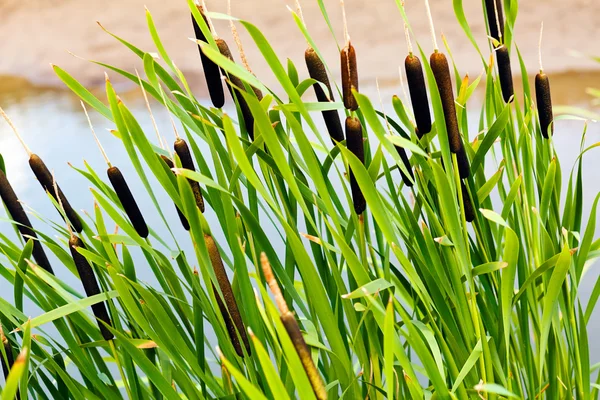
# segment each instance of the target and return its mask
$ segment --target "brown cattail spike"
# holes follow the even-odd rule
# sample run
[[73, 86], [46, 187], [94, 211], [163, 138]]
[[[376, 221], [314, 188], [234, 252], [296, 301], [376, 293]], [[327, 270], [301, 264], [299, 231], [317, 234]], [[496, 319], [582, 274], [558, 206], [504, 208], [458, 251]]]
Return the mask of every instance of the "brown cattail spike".
[[16, 227], [26, 241], [28, 236], [34, 238], [32, 254], [38, 265], [48, 272], [53, 273], [52, 268], [41, 244], [37, 239], [37, 235], [33, 229], [31, 223], [10, 183], [7, 178], [3, 170], [0, 167], [0, 197], [4, 203], [11, 217], [17, 223]]
[[431, 118], [426, 86], [423, 70], [420, 60], [417, 56], [411, 54], [405, 58], [405, 67], [411, 100], [415, 117], [417, 127], [419, 134], [419, 138], [431, 131]]
[[501, 42], [501, 39], [504, 35], [504, 18], [502, 4], [502, 0], [485, 0], [486, 12], [490, 36], [496, 40], [496, 41]]
[[137, 233], [143, 238], [147, 238], [149, 233], [147, 225], [141, 212], [135, 200], [123, 175], [117, 167], [113, 166], [107, 170], [107, 174], [112, 185], [125, 211]]
[[[364, 164], [364, 147], [361, 121], [355, 117], [348, 117], [346, 120], [346, 136], [347, 148]], [[350, 182], [353, 200], [354, 210], [359, 215], [365, 211], [366, 207], [366, 202], [363, 194], [359, 186], [351, 169], [350, 170]]]
[[[328, 102], [333, 101], [334, 97], [326, 69], [322, 61], [316, 52], [311, 46], [305, 52], [305, 60], [310, 77], [326, 86], [328, 90], [326, 94], [321, 85], [317, 84], [313, 85], [318, 102]], [[338, 112], [335, 110], [330, 110], [328, 111], [323, 111], [322, 114], [329, 134], [334, 144], [344, 140], [343, 132]]]
[[[190, 230], [190, 226], [188, 220], [178, 207], [176, 205], [176, 209], [180, 220], [184, 229], [188, 231]], [[167, 157], [163, 155], [160, 155], [160, 157], [164, 163], [168, 166], [169, 169], [173, 169], [174, 167], [173, 161]]]
[[510, 57], [507, 47], [504, 45], [496, 49], [498, 67], [500, 83], [504, 100], [507, 104], [510, 101], [514, 94], [514, 90]]
[[545, 73], [541, 72], [536, 75], [535, 82], [537, 106], [539, 118], [540, 127], [543, 137], [547, 139], [554, 134], [553, 114], [551, 94], [549, 78]]
[[[182, 139], [176, 139], [174, 146], [175, 151], [180, 159], [183, 168], [193, 171], [195, 171], [195, 168], [192, 156], [189, 148], [187, 142]], [[191, 179], [188, 179], [194, 195], [196, 203], [201, 212], [204, 213], [205, 209], [204, 202], [201, 190], [198, 182]]]
[[241, 338], [244, 347], [249, 355], [250, 353], [250, 346], [246, 331], [229, 279], [227, 275], [217, 246], [212, 236], [205, 233], [204, 238], [213, 268], [222, 296], [217, 291], [213, 286], [218, 305], [226, 325], [232, 344], [235, 349], [238, 356], [243, 357], [244, 353], [240, 339]]
[[[217, 109], [223, 107], [225, 100], [220, 71], [218, 66], [209, 58], [203, 52], [200, 47], [198, 47], [210, 97], [213, 104]], [[203, 42], [208, 43], [207, 39], [192, 14], [192, 21], [196, 39]], [[197, 7], [207, 26], [209, 26], [209, 24], [202, 7], [198, 5]]]
[[74, 230], [79, 233], [83, 230], [81, 220], [64, 195], [60, 187], [54, 185], [52, 175], [45, 164], [40, 157], [35, 154], [31, 154], [29, 161], [30, 167], [43, 188], [45, 190], [59, 203], [61, 203], [67, 218]]
[[[238, 103], [244, 122], [246, 130], [251, 139], [254, 140], [254, 117], [245, 99], [239, 90], [243, 90], [244, 86], [243, 82], [236, 76], [229, 74], [222, 70], [223, 75], [228, 76], [228, 80], [227, 85], [231, 95]], [[232, 61], [234, 61], [232, 54], [227, 44], [224, 40], [217, 38], [215, 40], [221, 54]], [[259, 97], [260, 91], [255, 91], [255, 93], [260, 100], [262, 93]]]
[[463, 146], [460, 151], [456, 154], [457, 158], [457, 162], [459, 173], [460, 178], [465, 179], [467, 179], [470, 175], [470, 166], [467, 154], [466, 153], [464, 146]]
[[[96, 277], [89, 263], [85, 257], [77, 251], [77, 248], [86, 249], [85, 245], [81, 239], [73, 235], [69, 241], [69, 248], [74, 262], [85, 290], [87, 296], [90, 297], [101, 293]], [[102, 335], [105, 340], [111, 340], [115, 337], [106, 327], [102, 322], [108, 325], [112, 326], [105, 302], [101, 302], [91, 306], [95, 317], [99, 320], [98, 324]]]
[[343, 100], [346, 108], [352, 111], [356, 111], [358, 108], [358, 104], [352, 90], [358, 91], [358, 76], [356, 54], [354, 46], [349, 42], [341, 51], [341, 64], [342, 78]]
[[395, 146], [396, 149], [409, 175], [406, 175], [401, 169], [400, 171], [404, 184], [409, 187], [413, 187], [414, 175], [410, 163], [409, 159], [405, 150], [405, 149], [399, 146]]
[[465, 215], [465, 220], [470, 223], [474, 221], [475, 219], [475, 212], [472, 201], [469, 195], [468, 191], [464, 182], [461, 182], [461, 188], [462, 194], [463, 204]]

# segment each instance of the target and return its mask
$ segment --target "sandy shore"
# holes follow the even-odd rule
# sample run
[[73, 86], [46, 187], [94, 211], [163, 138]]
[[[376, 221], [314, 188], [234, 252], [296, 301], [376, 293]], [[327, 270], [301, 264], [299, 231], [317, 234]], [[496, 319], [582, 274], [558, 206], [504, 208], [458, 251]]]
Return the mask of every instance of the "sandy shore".
[[[84, 58], [99, 60], [131, 70], [142, 65], [130, 52], [101, 30], [94, 21], [101, 21], [105, 27], [147, 51], [155, 51], [147, 31], [144, 4], [150, 9], [168, 52], [179, 67], [197, 83], [201, 83], [198, 55], [193, 44], [187, 38], [193, 35], [186, 0], [167, 1], [161, 0], [57, 0], [44, 2], [29, 0], [10, 0], [0, 3], [0, 36], [13, 40], [3, 40], [0, 61], [0, 74], [21, 76], [37, 84], [50, 85], [59, 84], [48, 63], [55, 63], [68, 70], [88, 85], [100, 85], [103, 80], [102, 70], [69, 55], [68, 50]], [[600, 26], [594, 19], [600, 12], [600, 1], [592, 0], [521, 0], [516, 30], [517, 42], [531, 73], [538, 69], [537, 46], [540, 22], [545, 21], [544, 50], [544, 65], [547, 72], [560, 73], [568, 71], [600, 70], [600, 65], [586, 59], [573, 57], [571, 52], [600, 55]], [[346, 0], [351, 38], [358, 52], [361, 84], [371, 85], [377, 77], [384, 86], [398, 82], [398, 70], [407, 52], [401, 19], [394, 0]], [[293, 0], [272, 0], [248, 1], [232, 0], [233, 15], [251, 21], [262, 30], [282, 59], [291, 58], [303, 73], [303, 53], [306, 45], [286, 6], [293, 6]], [[461, 71], [476, 75], [482, 70], [482, 63], [456, 22], [451, 0], [431, 0], [439, 43], [442, 33], [446, 37]], [[301, 0], [309, 30], [335, 72], [338, 63], [337, 44], [320, 14], [316, 0]], [[428, 54], [432, 49], [423, 0], [408, 0], [407, 11], [417, 40]], [[484, 18], [480, 1], [464, 1], [469, 24], [483, 51], [487, 53]], [[240, 27], [248, 58], [255, 73], [268, 84], [274, 80], [252, 42]], [[342, 40], [341, 14], [338, 0], [325, 0], [336, 38]], [[226, 12], [226, 0], [207, 0], [209, 10]], [[231, 41], [227, 21], [215, 21], [217, 33]], [[515, 73], [519, 65], [515, 62]]]

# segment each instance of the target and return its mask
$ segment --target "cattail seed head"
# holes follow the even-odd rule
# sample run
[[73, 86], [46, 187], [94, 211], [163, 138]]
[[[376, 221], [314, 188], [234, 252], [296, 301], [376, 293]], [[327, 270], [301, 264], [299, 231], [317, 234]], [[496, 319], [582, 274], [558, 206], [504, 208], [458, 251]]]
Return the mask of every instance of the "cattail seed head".
[[[177, 139], [174, 145], [174, 149], [181, 161], [182, 167], [195, 172], [195, 168], [192, 156], [188, 145], [186, 141], [182, 139]], [[188, 179], [194, 195], [196, 203], [201, 212], [204, 213], [205, 209], [204, 201], [200, 187], [198, 182], [191, 179]]]
[[351, 89], [358, 91], [359, 86], [358, 79], [357, 62], [355, 48], [349, 41], [347, 45], [341, 51], [341, 64], [342, 78], [343, 100], [346, 108], [352, 111], [356, 111], [358, 108], [358, 104]]
[[490, 36], [499, 42], [504, 35], [504, 17], [503, 13], [502, 0], [485, 0], [486, 12]]
[[[218, 65], [205, 55], [199, 46], [199, 51], [204, 72], [210, 97], [213, 104], [217, 109], [223, 107], [225, 100], [220, 71]], [[206, 43], [207, 39], [192, 14], [192, 21], [196, 39]], [[201, 6], [197, 6], [198, 10], [208, 27], [209, 25], [208, 21]]]
[[430, 61], [431, 67], [437, 84], [441, 99], [443, 109], [450, 149], [454, 153], [458, 153], [462, 146], [455, 106], [455, 102], [448, 62], [444, 54], [439, 52], [434, 52], [431, 56]]
[[320, 400], [327, 400], [327, 392], [325, 386], [317, 369], [314, 364], [310, 351], [305, 341], [295, 318], [291, 312], [288, 312], [280, 316], [281, 321], [285, 328], [291, 340], [298, 355], [310, 382], [316, 397]]
[[540, 127], [543, 137], [547, 139], [554, 133], [553, 115], [551, 94], [549, 78], [545, 73], [541, 72], [536, 75], [535, 82], [537, 106], [539, 118]]
[[[71, 254], [87, 296], [90, 297], [101, 293], [96, 277], [89, 263], [85, 257], [77, 251], [77, 248], [85, 249], [86, 247], [82, 240], [78, 237], [73, 235], [69, 241], [69, 247]], [[112, 326], [105, 302], [103, 302], [92, 305], [92, 310], [96, 318], [100, 321], [98, 324], [102, 335], [105, 340], [111, 340], [115, 337], [106, 327], [103, 323]]]
[[59, 203], [61, 203], [68, 220], [75, 231], [79, 233], [83, 230], [81, 220], [64, 195], [61, 189], [56, 185], [54, 185], [54, 180], [50, 172], [45, 164], [40, 157], [35, 154], [31, 154], [29, 161], [29, 165], [38, 180], [45, 191], [49, 192], [52, 197]]
[[413, 187], [414, 175], [410, 163], [409, 159], [405, 150], [405, 149], [399, 146], [395, 146], [396, 149], [400, 157], [410, 176], [407, 176], [401, 169], [400, 171], [404, 184], [409, 187]]
[[510, 57], [507, 47], [503, 45], [496, 50], [497, 61], [498, 65], [499, 76], [503, 97], [505, 102], [508, 103], [511, 99], [514, 94], [514, 90]]
[[[363, 164], [364, 162], [364, 148], [362, 126], [359, 119], [355, 117], [348, 117], [346, 120], [346, 141], [348, 150], [352, 152]], [[366, 210], [366, 202], [363, 194], [359, 186], [351, 169], [350, 170], [350, 182], [353, 200], [353, 203], [356, 214], [360, 215]]]
[[457, 158], [457, 162], [459, 173], [460, 178], [463, 179], [467, 179], [470, 175], [470, 166], [467, 154], [466, 153], [465, 149], [461, 141], [461, 148], [458, 153], [456, 153]]
[[37, 239], [37, 235], [33, 229], [31, 223], [18, 198], [6, 176], [3, 170], [0, 167], [0, 197], [4, 203], [11, 217], [17, 224], [16, 226], [26, 242], [27, 241], [26, 236], [34, 238], [33, 244], [32, 255], [39, 266], [48, 272], [53, 273], [53, 271], [41, 243]]
[[107, 174], [112, 185], [125, 211], [137, 233], [143, 238], [147, 238], [149, 233], [148, 227], [123, 175], [117, 167], [113, 166], [107, 170]]
[[464, 182], [461, 182], [461, 188], [462, 194], [463, 204], [465, 215], [465, 220], [470, 223], [474, 221], [475, 219], [475, 212], [472, 201], [469, 195], [468, 191]]
[[[185, 230], [189, 231], [190, 230], [190, 226], [188, 220], [179, 208], [179, 207], [175, 206], [181, 223]], [[174, 168], [174, 164], [172, 160], [167, 157], [163, 155], [159, 155], [162, 160], [168, 167], [170, 169]]]
[[[243, 90], [244, 86], [243, 82], [236, 75], [228, 74], [222, 69], [222, 73], [228, 77], [227, 85], [231, 95], [238, 103], [244, 122], [248, 134], [253, 141], [254, 139], [254, 117], [245, 99], [239, 90]], [[226, 42], [222, 39], [216, 37], [215, 41], [221, 54], [230, 60], [234, 61], [232, 54]], [[260, 100], [263, 94], [257, 89], [253, 88], [254, 92]]]
[[411, 100], [419, 137], [420, 138], [431, 131], [431, 118], [426, 86], [423, 70], [420, 60], [417, 56], [411, 54], [405, 58], [405, 67]]
[[[328, 102], [333, 101], [334, 97], [325, 66], [315, 50], [310, 46], [305, 52], [305, 60], [310, 77], [326, 86], [328, 90], [326, 94], [321, 85], [315, 84], [314, 88], [317, 99], [320, 102]], [[328, 111], [323, 111], [322, 113], [328, 132], [334, 144], [344, 140], [343, 132], [338, 112], [335, 110], [330, 110]]]
[[223, 297], [215, 290], [215, 296], [226, 325], [232, 344], [235, 349], [238, 356], [243, 357], [244, 353], [240, 339], [241, 338], [247, 353], [250, 354], [250, 346], [245, 327], [228, 277], [226, 273], [220, 253], [216, 244], [212, 236], [204, 233], [204, 238], [215, 276]]

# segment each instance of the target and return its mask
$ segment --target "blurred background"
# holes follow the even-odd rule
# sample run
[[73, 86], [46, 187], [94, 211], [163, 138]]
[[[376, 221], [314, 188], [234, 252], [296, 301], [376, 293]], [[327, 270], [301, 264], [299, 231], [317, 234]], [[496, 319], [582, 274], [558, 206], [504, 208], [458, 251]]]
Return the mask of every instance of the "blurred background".
[[[76, 209], [91, 213], [93, 205], [88, 182], [66, 163], [82, 169], [85, 159], [97, 172], [107, 169], [91, 134], [78, 100], [55, 76], [49, 63], [57, 64], [96, 92], [103, 101], [104, 69], [84, 60], [97, 60], [133, 72], [134, 68], [143, 69], [141, 61], [102, 29], [96, 22], [146, 51], [156, 51], [147, 29], [144, 5], [150, 10], [167, 51], [188, 79], [197, 98], [205, 99], [207, 95], [196, 45], [189, 40], [193, 32], [186, 0], [0, 0], [0, 105], [11, 117], [29, 146], [45, 160]], [[538, 46], [540, 26], [544, 21], [543, 58], [545, 71], [550, 75], [554, 103], [598, 111], [586, 91], [590, 87], [600, 88], [600, 63], [592, 61], [591, 56], [600, 56], [600, 0], [521, 0], [514, 38], [531, 76], [539, 71]], [[374, 95], [376, 79], [381, 84], [384, 107], [388, 109], [392, 93], [403, 96], [398, 72], [407, 52], [402, 20], [394, 0], [346, 0], [349, 33], [357, 50], [361, 90]], [[289, 58], [295, 63], [302, 78], [307, 78], [303, 56], [306, 45], [287, 7], [296, 8], [292, 0], [231, 0], [232, 14], [255, 24], [261, 29], [282, 60]], [[5, 158], [8, 176], [22, 201], [42, 216], [60, 220], [28, 168], [26, 154], [6, 124], [0, 120], [0, 152]], [[472, 82], [483, 70], [482, 62], [456, 21], [451, 0], [430, 0], [440, 48], [444, 34], [461, 74], [468, 73]], [[332, 33], [322, 17], [316, 0], [301, 0], [307, 26], [339, 82], [339, 56], [336, 39], [341, 42], [343, 33], [339, 0], [323, 0], [333, 27]], [[132, 167], [117, 160], [127, 160], [121, 144], [106, 130], [115, 128], [98, 114], [91, 113], [93, 124], [110, 158], [125, 174], [143, 209], [151, 209]], [[554, 143], [560, 154], [564, 181], [578, 155], [584, 121], [557, 121]], [[433, 50], [423, 0], [406, 0], [406, 10], [414, 31], [413, 44], [418, 42], [427, 55]], [[140, 93], [113, 73], [109, 73], [111, 80], [150, 136], [154, 137], [153, 129]], [[469, 24], [486, 58], [489, 54], [482, 1], [463, 0]], [[278, 91], [273, 77], [242, 26], [237, 24], [250, 66], [257, 76]], [[585, 159], [585, 204], [584, 215], [588, 215], [600, 181], [600, 158], [592, 154]], [[153, 109], [162, 135], [172, 144], [174, 137], [166, 112], [153, 102]], [[214, 20], [216, 32], [235, 49], [227, 20]], [[471, 136], [477, 132], [480, 92], [472, 99]], [[226, 0], [206, 0], [209, 11], [227, 12]], [[590, 122], [587, 143], [600, 142], [598, 125]], [[519, 64], [514, 51], [512, 58], [518, 97], [520, 92]], [[599, 275], [593, 267], [583, 284], [591, 288]], [[53, 231], [46, 222], [33, 218], [35, 227], [48, 232]], [[600, 343], [593, 341], [593, 362], [600, 361]], [[9, 224], [2, 222], [0, 231], [17, 240]], [[145, 215], [149, 225], [162, 226], [157, 216]], [[166, 211], [176, 218], [173, 206]], [[11, 288], [2, 280], [0, 288]]]

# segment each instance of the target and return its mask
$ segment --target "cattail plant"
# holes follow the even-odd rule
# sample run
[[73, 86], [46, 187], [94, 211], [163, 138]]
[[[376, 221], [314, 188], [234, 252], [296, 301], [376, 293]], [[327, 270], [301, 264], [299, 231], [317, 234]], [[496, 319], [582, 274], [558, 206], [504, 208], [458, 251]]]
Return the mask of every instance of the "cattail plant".
[[[69, 242], [69, 247], [71, 255], [76, 267], [85, 291], [86, 295], [90, 297], [101, 293], [96, 277], [88, 261], [77, 249], [87, 249], [84, 243], [80, 238], [73, 234], [72, 233]], [[105, 302], [103, 302], [92, 305], [92, 310], [95, 316], [99, 320], [98, 324], [102, 335], [105, 340], [111, 340], [115, 337], [104, 324], [112, 326], [111, 321]]]
[[507, 103], [511, 100], [514, 94], [514, 90], [510, 57], [508, 49], [506, 45], [502, 45], [496, 49], [496, 54], [499, 74], [499, 78], [503, 96], [504, 101]]
[[[254, 140], [254, 117], [245, 99], [239, 90], [243, 90], [244, 85], [241, 79], [234, 75], [228, 74], [222, 69], [222, 73], [228, 77], [227, 85], [231, 95], [238, 103], [247, 132], [251, 139]], [[232, 54], [226, 42], [223, 39], [217, 38], [215, 40], [220, 53], [225, 57], [232, 61], [234, 61]]]
[[420, 59], [413, 53], [410, 37], [407, 25], [405, 23], [405, 32], [409, 53], [405, 60], [405, 68], [413, 112], [415, 117], [417, 138], [420, 138], [431, 131], [432, 124], [424, 74]]
[[[190, 226], [188, 221], [186, 217], [177, 205], [175, 205], [178, 215], [184, 229], [188, 231], [190, 230]], [[163, 155], [159, 155], [160, 159], [165, 163], [170, 170], [174, 169], [174, 164], [172, 160], [167, 157]]]
[[211, 234], [204, 232], [204, 240], [206, 245], [216, 279], [218, 283], [222, 298], [213, 284], [213, 288], [217, 302], [222, 315], [232, 344], [238, 356], [244, 357], [244, 348], [249, 355], [251, 351], [246, 331], [229, 279], [225, 270], [219, 250]]
[[342, 91], [343, 95], [343, 100], [345, 108], [351, 111], [356, 111], [358, 108], [358, 104], [352, 90], [358, 91], [359, 87], [357, 65], [356, 52], [354, 47], [351, 43], [348, 28], [345, 11], [344, 0], [341, 0], [344, 30], [346, 45], [340, 52], [341, 62]]
[[461, 180], [461, 188], [463, 204], [465, 216], [465, 220], [470, 223], [475, 220], [475, 210], [471, 199], [465, 183]]
[[401, 176], [404, 183], [407, 187], [412, 187], [414, 180], [414, 175], [410, 163], [408, 156], [404, 148], [400, 146], [395, 146], [396, 150], [398, 153], [409, 175], [407, 175], [404, 171], [400, 169]]
[[265, 280], [272, 292], [276, 303], [280, 312], [280, 319], [290, 338], [298, 355], [312, 387], [315, 395], [317, 399], [322, 400], [327, 399], [327, 391], [323, 381], [313, 361], [310, 350], [305, 341], [296, 319], [288, 307], [273, 273], [268, 259], [265, 253], [261, 253], [261, 260], [262, 269], [264, 274]]
[[[349, 116], [346, 120], [345, 127], [346, 125], [346, 141], [348, 150], [354, 154], [363, 164], [364, 162], [364, 148], [362, 128], [361, 122], [358, 118]], [[350, 170], [350, 182], [354, 209], [357, 215], [362, 214], [366, 208], [366, 202], [363, 193], [359, 186], [351, 169]]]
[[501, 42], [501, 40], [504, 35], [504, 18], [502, 4], [502, 0], [485, 0], [485, 5], [488, 24], [489, 29], [491, 37], [495, 39], [496, 41]]
[[[334, 96], [324, 63], [322, 61], [315, 50], [309, 46], [305, 52], [305, 60], [310, 77], [326, 86], [328, 93], [324, 91], [321, 85], [317, 84], [314, 85], [315, 93], [318, 101], [325, 103], [334, 101]], [[324, 121], [330, 136], [334, 144], [344, 140], [343, 132], [338, 112], [335, 110], [322, 111]]]
[[[216, 108], [222, 108], [225, 102], [220, 70], [216, 63], [215, 63], [205, 55], [200, 46], [198, 46], [201, 60], [210, 97], [213, 104]], [[192, 19], [196, 40], [207, 43], [207, 39], [192, 14]], [[206, 24], [210, 28], [210, 24], [208, 19], [205, 14], [204, 9], [199, 3], [196, 6]]]
[[32, 255], [39, 266], [48, 272], [53, 273], [53, 270], [50, 264], [43, 248], [37, 237], [36, 233], [33, 229], [32, 225], [18, 198], [6, 176], [4, 171], [0, 167], [0, 197], [4, 203], [11, 217], [16, 222], [16, 226], [26, 242], [28, 237], [33, 238], [33, 244]]
[[[188, 144], [184, 139], [178, 137], [174, 144], [174, 149], [180, 160], [183, 168], [193, 171], [195, 171], [195, 167]], [[199, 183], [196, 181], [191, 179], [187, 179], [192, 189], [196, 203], [196, 204], [203, 214], [205, 210], [204, 201]]]
[[6, 360], [0, 353], [0, 358], [2, 358], [2, 368], [5, 381], [14, 363], [14, 358], [13, 349], [1, 326], [0, 327], [0, 337], [6, 356]]
[[59, 186], [53, 184], [53, 177], [46, 165], [41, 158], [30, 150], [21, 137], [16, 128], [4, 111], [0, 107], [0, 113], [9, 125], [25, 149], [29, 156], [29, 164], [31, 169], [44, 190], [49, 193], [58, 203], [62, 203], [64, 212], [73, 229], [79, 233], [83, 230], [83, 225], [78, 215], [70, 204]]
[[428, 0], [425, 0], [426, 5], [431, 28], [434, 50], [430, 58], [430, 63], [435, 80], [438, 87], [443, 109], [449, 144], [451, 152], [457, 154], [460, 177], [464, 179], [470, 175], [470, 170], [467, 156], [463, 146], [461, 135], [459, 130], [450, 71], [446, 56], [438, 50], [434, 27]]
[[541, 46], [542, 44], [543, 24], [540, 32], [539, 53], [540, 72], [536, 75], [535, 82], [536, 100], [540, 127], [543, 137], [547, 139], [554, 134], [553, 114], [551, 94], [549, 78], [543, 71]]
[[143, 238], [147, 238], [149, 234], [148, 228], [143, 216], [133, 195], [122, 173], [118, 167], [112, 165], [95, 132], [83, 101], [81, 104], [96, 142], [108, 166], [107, 173], [110, 182], [129, 219], [137, 233]]

